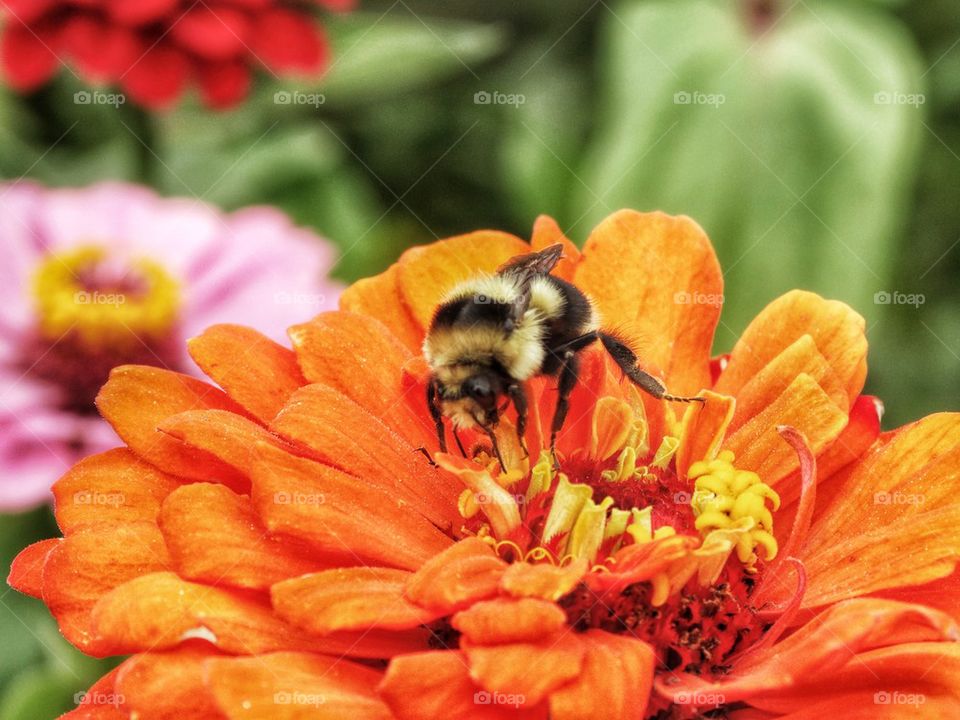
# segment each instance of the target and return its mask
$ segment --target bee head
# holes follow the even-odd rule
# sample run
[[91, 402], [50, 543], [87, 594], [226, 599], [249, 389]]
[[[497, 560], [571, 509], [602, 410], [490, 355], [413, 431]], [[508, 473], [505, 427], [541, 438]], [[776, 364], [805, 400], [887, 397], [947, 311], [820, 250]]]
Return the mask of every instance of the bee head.
[[451, 418], [456, 426], [465, 428], [477, 425], [488, 426], [496, 423], [498, 416], [497, 406], [499, 398], [504, 394], [506, 386], [504, 378], [494, 369], [484, 368], [475, 371], [455, 384], [441, 384], [440, 401], [445, 415]]

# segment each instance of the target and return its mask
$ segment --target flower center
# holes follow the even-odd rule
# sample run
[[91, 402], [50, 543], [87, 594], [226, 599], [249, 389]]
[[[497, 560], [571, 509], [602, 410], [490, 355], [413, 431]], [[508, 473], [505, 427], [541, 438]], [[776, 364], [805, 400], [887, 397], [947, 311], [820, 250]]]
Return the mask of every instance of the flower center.
[[94, 413], [93, 399], [113, 367], [127, 362], [169, 367], [176, 366], [178, 353], [172, 331], [176, 324], [180, 303], [178, 283], [158, 264], [144, 258], [131, 263], [119, 263], [102, 248], [90, 245], [78, 248], [67, 253], [49, 256], [37, 267], [33, 279], [33, 293], [37, 321], [34, 333], [26, 339], [20, 363], [23, 371], [32, 377], [53, 383], [61, 390], [63, 407], [82, 413]]

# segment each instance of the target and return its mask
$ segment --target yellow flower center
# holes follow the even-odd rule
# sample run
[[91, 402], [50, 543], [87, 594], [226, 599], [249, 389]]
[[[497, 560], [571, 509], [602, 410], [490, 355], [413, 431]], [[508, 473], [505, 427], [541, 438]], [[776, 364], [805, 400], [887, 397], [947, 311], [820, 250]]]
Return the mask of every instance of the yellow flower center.
[[34, 271], [33, 288], [41, 335], [48, 339], [57, 339], [69, 333], [91, 348], [121, 347], [163, 336], [175, 323], [180, 304], [178, 284], [160, 265], [144, 258], [125, 268], [110, 268], [106, 251], [97, 246], [86, 246], [63, 254], [51, 255]]
[[731, 451], [721, 451], [715, 460], [694, 462], [688, 470], [688, 478], [694, 481], [694, 492], [691, 498], [691, 507], [696, 518], [695, 527], [704, 537], [705, 545], [709, 536], [714, 533], [736, 536], [736, 554], [749, 571], [755, 571], [755, 564], [758, 559], [757, 548], [761, 550], [766, 561], [772, 560], [778, 552], [778, 544], [773, 534], [773, 521], [771, 509], [766, 506], [769, 499], [773, 512], [780, 508], [780, 497], [752, 471], [738, 470], [733, 464], [734, 455]]

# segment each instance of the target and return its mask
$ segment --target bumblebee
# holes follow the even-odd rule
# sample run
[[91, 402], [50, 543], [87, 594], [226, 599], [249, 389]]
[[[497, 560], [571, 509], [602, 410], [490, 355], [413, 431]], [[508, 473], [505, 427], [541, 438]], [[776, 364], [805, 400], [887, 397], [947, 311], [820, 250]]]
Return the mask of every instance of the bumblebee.
[[603, 331], [591, 301], [572, 284], [549, 274], [562, 256], [562, 245], [556, 244], [537, 252], [517, 256], [501, 266], [494, 275], [478, 275], [457, 285], [448, 293], [435, 312], [422, 349], [432, 373], [427, 386], [427, 403], [438, 434], [440, 450], [447, 451], [444, 417], [450, 419], [459, 450], [466, 455], [457, 430], [478, 427], [489, 437], [493, 451], [504, 468], [495, 433], [501, 415], [512, 403], [517, 415], [516, 429], [521, 447], [528, 453], [525, 440], [528, 405], [523, 382], [541, 375], [557, 377], [558, 398], [551, 426], [550, 449], [556, 464], [555, 442], [568, 414], [569, 398], [578, 380], [579, 353], [598, 340], [628, 379], [655, 398], [681, 402], [704, 401], [699, 397], [672, 396], [659, 380], [638, 367], [636, 353], [612, 332]]

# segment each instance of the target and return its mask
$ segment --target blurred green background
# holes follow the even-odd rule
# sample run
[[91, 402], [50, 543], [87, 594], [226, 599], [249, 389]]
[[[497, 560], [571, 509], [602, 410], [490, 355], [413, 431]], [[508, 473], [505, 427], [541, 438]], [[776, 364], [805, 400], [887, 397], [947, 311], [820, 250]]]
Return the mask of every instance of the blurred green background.
[[[852, 303], [867, 319], [872, 361], [868, 390], [885, 400], [887, 428], [953, 405], [960, 396], [960, 287], [960, 8], [954, 0], [525, 0], [365, 0], [359, 12], [326, 21], [335, 51], [331, 70], [317, 83], [260, 81], [248, 103], [230, 113], [210, 113], [191, 101], [164, 115], [149, 116], [130, 106], [79, 106], [69, 100], [80, 87], [67, 75], [28, 99], [0, 90], [0, 173], [4, 178], [33, 177], [53, 185], [75, 185], [109, 177], [146, 182], [169, 194], [196, 196], [229, 208], [258, 203], [273, 203], [333, 240], [343, 252], [335, 273], [346, 281], [381, 271], [407, 246], [486, 226], [527, 235], [538, 213], [551, 213], [578, 244], [607, 213], [622, 207], [686, 213], [703, 225], [717, 247], [726, 276], [726, 302], [716, 350], [727, 351], [751, 317], [775, 296], [798, 285]], [[46, 718], [73, 706], [73, 695], [103, 671], [102, 664], [79, 657], [62, 641], [43, 607], [8, 590], [0, 599], [0, 718]], [[55, 534], [48, 511], [3, 519], [0, 540], [4, 564], [30, 540]]]

